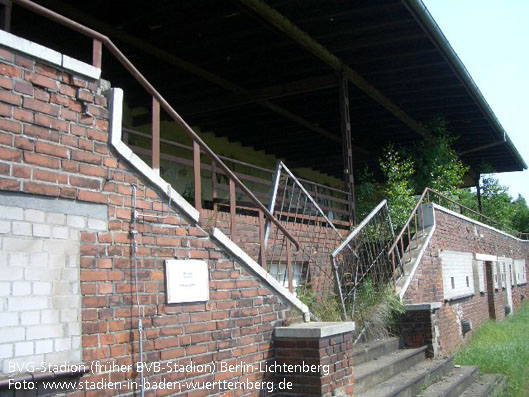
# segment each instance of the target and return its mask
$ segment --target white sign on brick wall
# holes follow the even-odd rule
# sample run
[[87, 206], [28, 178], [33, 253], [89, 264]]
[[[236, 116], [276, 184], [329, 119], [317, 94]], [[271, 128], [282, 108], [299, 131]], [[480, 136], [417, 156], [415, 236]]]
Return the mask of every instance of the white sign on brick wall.
[[461, 252], [442, 250], [440, 253], [440, 257], [442, 266], [444, 293], [444, 300], [450, 300], [460, 298], [474, 294], [473, 262], [474, 254], [470, 252]]
[[167, 304], [190, 302], [197, 302], [209, 300], [209, 279], [208, 266], [205, 261], [193, 260], [166, 260], [165, 262], [167, 293]]
[[500, 266], [501, 282], [501, 284], [502, 288], [506, 288], [507, 278], [507, 273], [512, 265], [513, 262], [511, 258], [503, 257], [498, 257], [498, 261]]
[[516, 278], [518, 286], [519, 285], [527, 283], [527, 275], [525, 263], [525, 259], [515, 259], [514, 262], [514, 267], [516, 274]]

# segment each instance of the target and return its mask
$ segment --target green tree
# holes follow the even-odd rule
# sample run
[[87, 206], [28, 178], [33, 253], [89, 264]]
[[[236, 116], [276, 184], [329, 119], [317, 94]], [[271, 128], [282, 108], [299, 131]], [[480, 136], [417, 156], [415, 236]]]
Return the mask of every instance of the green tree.
[[513, 203], [513, 214], [511, 223], [513, 228], [518, 231], [525, 233], [529, 233], [529, 208], [525, 199], [520, 194], [517, 199]]
[[414, 164], [411, 158], [403, 156], [393, 145], [389, 145], [386, 149], [380, 161], [380, 167], [386, 179], [386, 187], [384, 191], [389, 204], [389, 210], [394, 228], [399, 229], [403, 226], [415, 204], [414, 191], [413, 176], [415, 172]]
[[376, 206], [381, 201], [385, 198], [384, 191], [374, 177], [373, 173], [366, 167], [358, 174], [357, 179], [358, 185], [355, 190], [356, 210], [356, 218], [357, 223], [361, 222]]
[[469, 168], [463, 164], [458, 155], [452, 146], [458, 138], [451, 136], [447, 128], [447, 124], [443, 119], [438, 117], [429, 124], [428, 128], [430, 135], [415, 145], [412, 152], [416, 171], [414, 181], [417, 193], [422, 191], [427, 187], [447, 194], [453, 196], [457, 195], [458, 190], [463, 183], [463, 177], [468, 172]]
[[511, 225], [512, 215], [512, 199], [508, 192], [508, 188], [500, 184], [497, 178], [493, 175], [484, 175], [481, 180], [481, 196], [483, 215], [487, 216], [495, 220], [502, 225], [509, 226]]
[[[495, 175], [491, 174], [482, 175], [480, 183], [481, 187], [482, 214], [498, 222], [501, 226], [525, 233], [529, 232], [529, 210], [526, 200], [520, 195], [514, 201], [508, 192], [508, 187], [501, 185]], [[463, 189], [460, 193], [460, 202], [464, 205], [478, 212], [477, 196], [476, 192], [470, 189]]]

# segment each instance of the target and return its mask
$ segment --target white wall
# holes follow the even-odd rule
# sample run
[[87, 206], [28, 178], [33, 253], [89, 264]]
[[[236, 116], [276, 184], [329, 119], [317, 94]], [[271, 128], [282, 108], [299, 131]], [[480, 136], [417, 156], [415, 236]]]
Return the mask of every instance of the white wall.
[[444, 293], [444, 300], [451, 300], [474, 294], [473, 260], [474, 254], [470, 252], [460, 252], [444, 250], [440, 250], [440, 257], [442, 266]]
[[[90, 204], [81, 204], [66, 200], [57, 200], [21, 195], [14, 196], [1, 193], [0, 202], [7, 205], [0, 205], [0, 373], [19, 372], [23, 363], [39, 365], [42, 361], [48, 364], [80, 363], [81, 357], [81, 310], [80, 273], [80, 230], [107, 231], [107, 220], [101, 218], [102, 211], [93, 211], [99, 218], [87, 215], [93, 212], [85, 209]], [[18, 370], [12, 371], [13, 367], [12, 363], [19, 363]], [[78, 212], [82, 215], [75, 215], [71, 212]]]

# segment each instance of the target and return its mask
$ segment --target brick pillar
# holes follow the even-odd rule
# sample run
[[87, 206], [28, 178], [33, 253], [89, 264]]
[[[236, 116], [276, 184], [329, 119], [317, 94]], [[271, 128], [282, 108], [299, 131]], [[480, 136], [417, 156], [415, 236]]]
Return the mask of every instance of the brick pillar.
[[274, 366], [277, 386], [286, 388], [278, 391], [281, 395], [296, 396], [351, 396], [353, 392], [353, 336], [354, 322], [320, 323], [316, 322], [295, 324], [287, 327], [275, 327], [275, 336], [276, 360]]

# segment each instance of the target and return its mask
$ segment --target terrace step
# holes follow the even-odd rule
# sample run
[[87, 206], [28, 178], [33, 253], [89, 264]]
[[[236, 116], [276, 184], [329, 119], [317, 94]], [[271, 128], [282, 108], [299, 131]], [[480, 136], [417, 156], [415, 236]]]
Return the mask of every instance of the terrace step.
[[355, 378], [354, 395], [360, 397], [409, 397], [413, 396], [430, 397], [483, 397], [487, 396], [498, 397], [502, 396], [505, 388], [505, 381], [502, 375], [481, 375], [478, 367], [454, 365], [453, 358], [437, 359], [425, 359], [426, 346], [412, 349], [398, 349], [400, 339], [395, 337], [367, 343], [359, 344], [355, 346], [353, 355], [355, 364], [354, 372]]
[[504, 391], [506, 386], [504, 376], [496, 374], [485, 374], [479, 376], [476, 380], [460, 397], [485, 397], [489, 396], [494, 397], [499, 397], [504, 395]]
[[370, 389], [374, 386], [387, 380], [409, 368], [418, 364], [425, 360], [425, 352], [428, 347], [424, 346], [423, 347], [410, 349], [403, 349], [373, 359], [357, 366], [355, 365], [354, 373], [355, 375], [355, 394], [359, 394]]
[[421, 397], [460, 397], [475, 381], [479, 375], [479, 368], [475, 366], [456, 366], [444, 377], [438, 382], [429, 387], [420, 394]]
[[392, 337], [394, 338], [383, 339], [371, 342], [357, 344], [354, 348], [353, 354], [355, 367], [366, 362], [385, 355], [390, 354], [398, 350], [399, 346], [399, 337]]
[[432, 384], [437, 381], [453, 368], [453, 358], [438, 360], [427, 360], [416, 365], [371, 388], [363, 393], [354, 393], [360, 397], [393, 397], [397, 396], [401, 397], [414, 396]]

